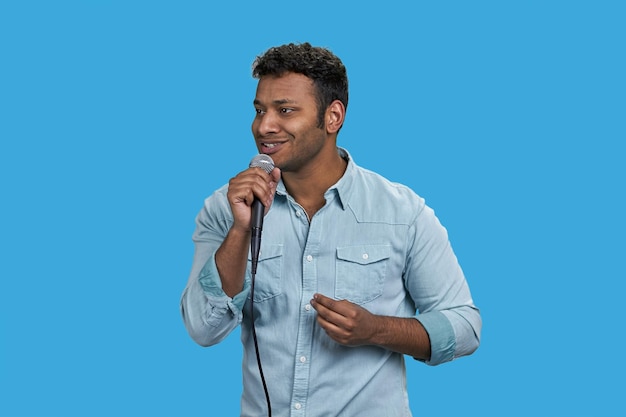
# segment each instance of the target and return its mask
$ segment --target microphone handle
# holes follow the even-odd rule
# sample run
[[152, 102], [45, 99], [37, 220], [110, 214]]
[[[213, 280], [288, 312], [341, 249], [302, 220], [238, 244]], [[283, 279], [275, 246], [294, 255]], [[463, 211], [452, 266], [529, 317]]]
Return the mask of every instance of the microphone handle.
[[255, 198], [252, 205], [251, 234], [251, 239], [252, 275], [256, 274], [257, 267], [260, 250], [263, 221], [264, 211], [264, 207], [260, 200]]

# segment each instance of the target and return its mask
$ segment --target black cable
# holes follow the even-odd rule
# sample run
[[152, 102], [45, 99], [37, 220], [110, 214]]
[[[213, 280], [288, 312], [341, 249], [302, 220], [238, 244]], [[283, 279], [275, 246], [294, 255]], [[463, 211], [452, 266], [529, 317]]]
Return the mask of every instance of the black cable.
[[268, 417], [271, 417], [271, 406], [269, 394], [262, 367], [255, 327], [254, 308], [254, 299], [255, 277], [256, 273], [252, 273], [251, 290], [251, 316], [252, 332], [254, 344], [258, 367], [260, 375], [266, 398], [268, 410]]

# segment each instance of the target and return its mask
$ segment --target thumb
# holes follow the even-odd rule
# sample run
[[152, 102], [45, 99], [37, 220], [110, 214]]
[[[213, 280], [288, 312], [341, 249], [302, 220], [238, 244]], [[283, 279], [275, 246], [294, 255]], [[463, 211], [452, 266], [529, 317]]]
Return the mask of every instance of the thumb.
[[276, 187], [281, 177], [281, 172], [279, 168], [275, 167], [271, 172], [270, 174], [272, 181], [270, 182], [271, 192], [269, 199], [265, 205], [266, 206], [265, 213], [266, 215], [271, 206], [275, 195], [276, 193]]
[[278, 183], [281, 177], [281, 172], [280, 168], [276, 167], [271, 171], [271, 173], [270, 174], [272, 178], [272, 180], [276, 183]]

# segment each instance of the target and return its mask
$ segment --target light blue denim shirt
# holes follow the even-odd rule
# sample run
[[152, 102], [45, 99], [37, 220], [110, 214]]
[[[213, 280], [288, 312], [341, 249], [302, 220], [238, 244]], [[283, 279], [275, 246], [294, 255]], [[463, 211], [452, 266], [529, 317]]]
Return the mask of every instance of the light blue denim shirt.
[[[446, 231], [422, 198], [405, 186], [390, 182], [377, 174], [357, 166], [344, 149], [338, 150], [349, 162], [344, 176], [325, 193], [326, 203], [309, 221], [304, 211], [287, 192], [282, 182], [278, 184], [275, 199], [265, 219], [254, 294], [255, 322], [260, 353], [274, 416], [377, 416], [411, 416], [407, 395], [404, 356], [376, 346], [345, 347], [330, 339], [316, 323], [316, 313], [309, 303], [315, 292], [357, 303], [374, 314], [403, 317], [414, 317], [422, 323], [430, 337], [432, 354], [428, 364], [436, 365], [473, 352], [479, 345], [481, 319], [472, 299], [463, 273], [451, 248]], [[206, 347], [220, 342], [241, 323], [241, 339], [244, 347], [241, 416], [266, 416], [266, 401], [256, 361], [250, 321], [250, 261], [248, 265], [244, 291], [230, 299], [223, 291], [213, 256], [233, 223], [225, 185], [207, 199], [196, 220], [197, 226], [193, 236], [196, 248], [191, 274], [181, 300], [181, 311], [188, 332], [197, 343]]]

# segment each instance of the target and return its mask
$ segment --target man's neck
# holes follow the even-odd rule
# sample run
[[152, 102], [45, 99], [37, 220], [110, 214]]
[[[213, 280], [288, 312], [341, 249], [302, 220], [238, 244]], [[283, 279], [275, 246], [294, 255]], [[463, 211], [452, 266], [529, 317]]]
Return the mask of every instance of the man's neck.
[[297, 203], [305, 209], [310, 220], [316, 212], [323, 207], [326, 201], [324, 195], [327, 190], [333, 185], [338, 182], [345, 172], [348, 163], [336, 151], [335, 155], [325, 164], [310, 167], [306, 172], [284, 172], [282, 176], [283, 182], [288, 193], [294, 198]]

